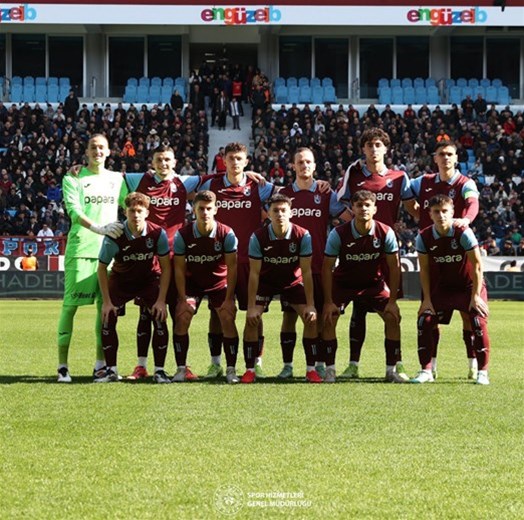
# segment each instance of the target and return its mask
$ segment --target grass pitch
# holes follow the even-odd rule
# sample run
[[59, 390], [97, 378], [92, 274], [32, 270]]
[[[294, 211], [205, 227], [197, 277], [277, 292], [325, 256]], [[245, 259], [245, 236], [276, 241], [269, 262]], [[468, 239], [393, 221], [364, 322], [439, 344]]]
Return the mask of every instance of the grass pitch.
[[[74, 384], [61, 386], [55, 383], [56, 358], [55, 331], [61, 303], [44, 301], [1, 301], [0, 306], [2, 329], [2, 362], [0, 370], [0, 518], [167, 518], [171, 519], [246, 518], [356, 518], [360, 519], [403, 518], [524, 518], [522, 484], [524, 476], [522, 375], [523, 367], [523, 303], [491, 302], [490, 330], [492, 341], [491, 386], [482, 388], [466, 381], [467, 365], [458, 316], [442, 332], [439, 359], [439, 380], [433, 385], [395, 385], [383, 383], [384, 365], [382, 326], [377, 316], [368, 316], [368, 335], [361, 362], [362, 380], [331, 385], [303, 384], [304, 358], [301, 346], [295, 351], [295, 382], [282, 384], [271, 378], [250, 386], [203, 382], [187, 384], [157, 385], [150, 383], [92, 384], [94, 307], [78, 311], [69, 362]], [[264, 371], [274, 375], [280, 370], [279, 307], [275, 302], [265, 320], [266, 342]], [[138, 312], [129, 304], [128, 315], [120, 320], [119, 372], [130, 373], [135, 363], [134, 331]], [[417, 302], [401, 302], [405, 367], [412, 376], [417, 370], [415, 317]], [[190, 362], [197, 373], [205, 373], [208, 363], [206, 308], [201, 310], [191, 331]], [[340, 322], [337, 367], [342, 372], [348, 359], [347, 314]], [[166, 369], [174, 371], [172, 346]], [[242, 355], [237, 366], [242, 374]]]

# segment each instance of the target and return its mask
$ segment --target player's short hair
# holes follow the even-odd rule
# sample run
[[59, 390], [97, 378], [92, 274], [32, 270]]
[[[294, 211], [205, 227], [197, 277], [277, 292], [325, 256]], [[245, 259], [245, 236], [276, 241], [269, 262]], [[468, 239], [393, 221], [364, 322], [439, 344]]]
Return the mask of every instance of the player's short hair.
[[172, 154], [175, 155], [175, 151], [174, 150], [171, 146], [161, 145], [154, 149], [152, 156], [153, 158], [156, 154], [168, 152], [174, 153]]
[[438, 141], [435, 147], [435, 149], [434, 154], [438, 154], [437, 153], [440, 148], [448, 147], [453, 147], [456, 152], [457, 148], [456, 144], [452, 141], [448, 139], [444, 139], [439, 141]]
[[293, 155], [293, 163], [295, 160], [297, 155], [304, 152], [308, 152], [312, 154], [314, 160], [316, 163], [316, 156], [313, 150], [307, 147], [301, 147], [297, 149], [296, 149]]
[[88, 144], [96, 138], [101, 138], [105, 140], [107, 144], [108, 148], [109, 146], [109, 141], [106, 135], [101, 133], [96, 133], [92, 135], [91, 135], [88, 141]]
[[216, 197], [215, 193], [209, 190], [198, 191], [194, 198], [193, 203], [195, 207], [197, 203], [201, 201], [207, 202], [211, 202], [216, 205]]
[[376, 194], [368, 190], [359, 190], [352, 195], [351, 199], [351, 203], [353, 204], [359, 201], [371, 200], [375, 205], [376, 203]]
[[453, 199], [448, 196], [444, 194], [438, 194], [430, 199], [428, 205], [429, 209], [435, 206], [440, 206], [444, 204], [448, 204], [452, 206], [454, 205], [453, 203]]
[[291, 208], [292, 204], [292, 200], [289, 197], [284, 194], [278, 193], [277, 193], [268, 199], [267, 204], [268, 208], [270, 208], [272, 204], [281, 203], [285, 203], [289, 205]]
[[136, 192], [130, 192], [126, 197], [124, 202], [127, 209], [132, 206], [135, 205], [141, 206], [148, 209], [150, 204], [150, 197], [142, 193]]
[[365, 144], [374, 140], [379, 140], [388, 148], [390, 147], [391, 141], [388, 134], [383, 130], [379, 128], [372, 128], [364, 131], [361, 136], [360, 143], [361, 148], [364, 148]]
[[225, 155], [232, 152], [232, 153], [236, 153], [240, 152], [246, 154], [246, 156], [248, 155], [248, 151], [246, 146], [243, 144], [239, 142], [233, 142], [228, 144], [227, 144], [225, 148]]

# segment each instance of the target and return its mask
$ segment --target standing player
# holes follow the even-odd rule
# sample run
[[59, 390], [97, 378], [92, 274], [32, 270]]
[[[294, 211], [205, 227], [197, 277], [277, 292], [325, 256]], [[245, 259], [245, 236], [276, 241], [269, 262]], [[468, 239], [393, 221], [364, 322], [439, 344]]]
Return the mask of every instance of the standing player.
[[314, 305], [313, 283], [311, 269], [312, 246], [311, 237], [308, 231], [290, 222], [291, 216], [291, 200], [284, 195], [276, 194], [268, 202], [269, 207], [268, 212], [271, 223], [267, 226], [256, 231], [251, 237], [249, 245], [250, 268], [248, 290], [248, 304], [244, 334], [244, 354], [247, 370], [241, 379], [242, 383], [253, 383], [256, 378], [254, 365], [258, 350], [258, 329], [263, 312], [269, 305], [274, 295], [279, 294], [284, 306], [290, 305], [302, 318], [304, 323], [303, 342], [307, 364], [306, 381], [319, 384], [322, 380], [315, 370], [315, 354], [317, 342], [316, 313]]
[[453, 227], [454, 208], [452, 199], [446, 195], [434, 196], [429, 202], [429, 212], [433, 225], [422, 230], [417, 237], [416, 245], [419, 256], [421, 282], [423, 298], [419, 311], [418, 326], [418, 353], [422, 371], [411, 381], [417, 383], [433, 382], [431, 359], [434, 347], [434, 329], [439, 323], [448, 324], [454, 309], [469, 314], [471, 327], [474, 333], [474, 345], [478, 367], [476, 382], [483, 385], [489, 385], [488, 370], [490, 343], [487, 327], [488, 308], [487, 301], [487, 293], [483, 278], [481, 258], [477, 241], [470, 228]]
[[[291, 222], [305, 228], [310, 232], [312, 240], [312, 270], [315, 308], [320, 311], [323, 307], [321, 275], [323, 256], [331, 217], [341, 217], [349, 220], [352, 216], [342, 203], [338, 201], [336, 195], [332, 190], [321, 192], [315, 177], [316, 167], [314, 153], [308, 148], [300, 148], [295, 152], [293, 164], [296, 175], [295, 183], [285, 187], [279, 192], [289, 197], [292, 202], [292, 211]], [[283, 309], [283, 319], [280, 338], [284, 366], [278, 377], [285, 379], [292, 377], [293, 373], [293, 353], [296, 342], [296, 328], [297, 315], [290, 306]], [[317, 357], [317, 370], [323, 376], [324, 358], [325, 353], [319, 339]], [[321, 320], [317, 318], [317, 326], [320, 338], [321, 330]]]
[[[434, 156], [438, 169], [438, 173], [425, 174], [411, 181], [411, 188], [419, 203], [420, 209], [419, 229], [422, 230], [433, 224], [429, 214], [429, 201], [438, 194], [448, 195], [453, 201], [454, 209], [454, 227], [467, 227], [476, 218], [479, 208], [479, 193], [474, 181], [463, 175], [455, 169], [458, 161], [456, 145], [452, 142], [443, 140], [437, 143]], [[469, 313], [460, 312], [463, 323], [463, 340], [465, 344], [469, 365], [468, 379], [477, 380], [477, 363], [474, 346], [474, 336], [471, 329]], [[432, 366], [433, 378], [437, 377], [437, 352], [439, 337], [439, 327], [434, 327], [434, 350], [432, 357]]]
[[[241, 143], [234, 142], [228, 144], [225, 149], [225, 155], [226, 175], [208, 180], [202, 184], [201, 189], [212, 191], [217, 196], [217, 220], [231, 228], [234, 232], [238, 240], [238, 264], [236, 292], [239, 307], [242, 311], [247, 309], [247, 294], [249, 270], [249, 257], [248, 252], [249, 240], [253, 232], [261, 227], [261, 218], [264, 202], [273, 194], [274, 186], [269, 183], [262, 185], [247, 177], [244, 168], [248, 165], [247, 148]], [[220, 377], [223, 372], [220, 365], [221, 353], [221, 344], [220, 327], [215, 314], [211, 312], [211, 320], [210, 329], [214, 335], [211, 344], [211, 364], [208, 370], [207, 377]], [[256, 356], [258, 377], [263, 377], [259, 352]], [[259, 337], [261, 352], [263, 338], [260, 327]]]
[[[155, 363], [154, 380], [158, 383], [169, 383], [170, 380], [164, 370], [168, 341], [168, 332], [165, 322], [167, 314], [165, 300], [171, 277], [171, 267], [167, 234], [161, 227], [146, 221], [148, 215], [149, 197], [141, 193], [129, 193], [125, 200], [127, 219], [124, 224], [124, 234], [116, 239], [105, 237], [99, 254], [98, 275], [103, 301], [102, 313], [103, 327], [102, 341], [107, 369], [105, 374], [94, 380], [98, 382], [113, 382], [119, 380], [117, 366], [118, 337], [116, 327], [119, 309], [127, 302], [138, 297], [150, 311], [155, 321], [153, 340]], [[114, 260], [109, 276], [108, 265]]]
[[71, 220], [71, 227], [68, 237], [65, 255], [65, 278], [64, 299], [58, 326], [58, 382], [71, 383], [71, 378], [68, 368], [68, 355], [72, 334], [74, 317], [79, 306], [90, 305], [96, 300], [97, 306], [97, 315], [95, 328], [96, 342], [96, 360], [93, 374], [95, 378], [106, 372], [102, 345], [102, 330], [101, 309], [102, 305], [97, 277], [97, 260], [104, 234], [116, 239], [122, 234], [123, 226], [117, 221], [119, 204], [122, 206], [127, 190], [121, 174], [105, 170], [104, 163], [109, 154], [109, 145], [106, 137], [100, 134], [94, 134], [89, 140], [86, 152], [88, 164], [77, 171], [68, 173], [64, 178], [62, 187], [66, 209]]
[[236, 364], [239, 340], [235, 323], [236, 309], [234, 296], [237, 272], [237, 262], [236, 258], [237, 240], [231, 228], [215, 220], [217, 211], [215, 194], [210, 191], [200, 191], [194, 198], [194, 210], [196, 221], [185, 226], [177, 232], [174, 245], [175, 256], [174, 261], [175, 268], [174, 272], [178, 297], [174, 334], [175, 354], [177, 362], [177, 371], [173, 378], [174, 382], [188, 381], [186, 361], [189, 344], [188, 331], [193, 317], [196, 313], [203, 297], [207, 296], [211, 307], [215, 310], [220, 320], [223, 335], [224, 351], [227, 363], [226, 376], [227, 383], [238, 383], [239, 379], [236, 374]]
[[[414, 217], [418, 219], [418, 206], [411, 190], [409, 178], [405, 172], [388, 169], [385, 164], [385, 157], [390, 144], [390, 139], [387, 133], [378, 128], [373, 128], [363, 132], [360, 143], [365, 159], [357, 161], [349, 166], [342, 179], [337, 193], [340, 200], [349, 202], [353, 194], [360, 190], [367, 190], [376, 194], [376, 204], [377, 210], [375, 219], [393, 228], [398, 218], [401, 202], [405, 205], [407, 211]], [[361, 352], [365, 337], [366, 329], [365, 317], [368, 309], [362, 308], [358, 302], [353, 308], [350, 324], [350, 363], [346, 370], [339, 376], [343, 378], [359, 378], [358, 369]], [[399, 356], [397, 369], [397, 373], [405, 375], [404, 367]]]
[[[400, 264], [398, 254], [398, 245], [393, 228], [373, 219], [377, 211], [375, 194], [366, 190], [361, 190], [352, 195], [351, 199], [354, 216], [353, 220], [332, 230], [327, 241], [322, 271], [322, 278], [325, 302], [323, 312], [323, 339], [326, 350], [327, 362], [325, 382], [336, 382], [335, 359], [337, 347], [336, 326], [341, 312], [351, 301], [361, 303], [363, 307], [377, 312], [385, 322], [386, 381], [400, 383], [407, 381], [398, 371], [397, 361], [400, 355], [400, 313], [397, 303], [397, 298], [400, 281]], [[386, 276], [384, 265], [388, 267]], [[338, 258], [338, 266], [334, 266]]]

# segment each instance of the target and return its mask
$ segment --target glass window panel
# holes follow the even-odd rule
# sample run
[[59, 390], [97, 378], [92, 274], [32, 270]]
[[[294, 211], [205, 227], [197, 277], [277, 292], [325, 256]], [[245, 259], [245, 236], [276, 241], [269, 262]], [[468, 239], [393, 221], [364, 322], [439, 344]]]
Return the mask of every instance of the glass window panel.
[[462, 77], [467, 79], [472, 78], [482, 79], [483, 75], [483, 37], [452, 37], [450, 41], [450, 64], [451, 78], [456, 79]]
[[315, 39], [315, 75], [320, 78], [328, 77], [332, 79], [336, 92], [338, 98], [348, 98], [348, 39]]
[[393, 78], [393, 39], [381, 39], [361, 38], [360, 43], [359, 61], [360, 65], [359, 77], [360, 79], [360, 98], [374, 98], [378, 97], [377, 90], [379, 78]]
[[519, 98], [519, 68], [518, 64], [520, 59], [520, 40], [516, 38], [500, 39], [493, 39], [489, 38], [486, 43], [487, 61], [487, 77], [490, 79], [500, 78], [505, 86], [509, 88], [511, 98]]
[[171, 77], [175, 78], [181, 75], [181, 36], [166, 36], [162, 35], [158, 36], [154, 36], [148, 36], [148, 75], [150, 78], [156, 76], [163, 78], [166, 77]]
[[34, 77], [46, 75], [45, 64], [46, 49], [45, 46], [45, 34], [12, 34], [12, 76], [32, 76]]
[[280, 37], [279, 44], [279, 75], [284, 78], [291, 77], [311, 77], [311, 61], [312, 45], [310, 37], [302, 37]]
[[50, 36], [48, 39], [49, 61], [49, 76], [54, 77], [69, 77], [72, 86], [74, 86], [76, 94], [83, 97], [83, 37], [71, 36]]
[[398, 37], [396, 41], [397, 71], [397, 78], [414, 78], [418, 77], [425, 78], [429, 77], [429, 39], [425, 37]]
[[143, 76], [144, 72], [144, 52], [145, 46], [143, 37], [109, 37], [109, 76], [110, 90], [109, 95], [112, 97], [118, 97], [123, 96], [128, 77], [134, 77], [139, 78]]

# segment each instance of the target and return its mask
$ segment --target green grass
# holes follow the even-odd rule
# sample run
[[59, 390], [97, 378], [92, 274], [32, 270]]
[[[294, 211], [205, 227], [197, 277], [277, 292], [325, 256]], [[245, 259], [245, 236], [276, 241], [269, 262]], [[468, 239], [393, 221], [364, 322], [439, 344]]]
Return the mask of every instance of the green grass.
[[[93, 335], [94, 308], [79, 310], [69, 361], [75, 384], [62, 386], [55, 384], [56, 357], [55, 332], [60, 303], [37, 301], [0, 302], [2, 329], [2, 362], [0, 370], [0, 518], [139, 518], [202, 519], [223, 517], [215, 507], [215, 493], [223, 504], [226, 488], [241, 494], [239, 518], [436, 518], [523, 518], [523, 360], [523, 304], [514, 302], [491, 302], [490, 330], [492, 339], [491, 387], [479, 387], [466, 381], [467, 367], [458, 316], [450, 327], [443, 328], [439, 358], [439, 379], [434, 385], [387, 385], [380, 380], [384, 373], [382, 326], [375, 315], [368, 318], [368, 335], [361, 364], [362, 381], [331, 385], [281, 384], [272, 379], [249, 386], [202, 383], [176, 385], [132, 384], [93, 385], [90, 378], [94, 358]], [[414, 375], [417, 369], [415, 320], [416, 302], [402, 302], [404, 359], [407, 370]], [[134, 331], [137, 313], [129, 304], [127, 317], [120, 319], [120, 372], [129, 374], [135, 363]], [[202, 309], [194, 323], [189, 359], [198, 374], [207, 368], [207, 310]], [[276, 303], [265, 319], [266, 334], [265, 371], [275, 375], [281, 367], [278, 341], [279, 307]], [[337, 366], [342, 371], [347, 361], [347, 315], [339, 324], [340, 347]], [[279, 507], [268, 507], [271, 493], [299, 493], [298, 498], [280, 498]], [[296, 350], [295, 372], [302, 377], [304, 368], [302, 348]], [[171, 348], [167, 369], [173, 373], [174, 362]], [[289, 500], [305, 501], [297, 506]]]

